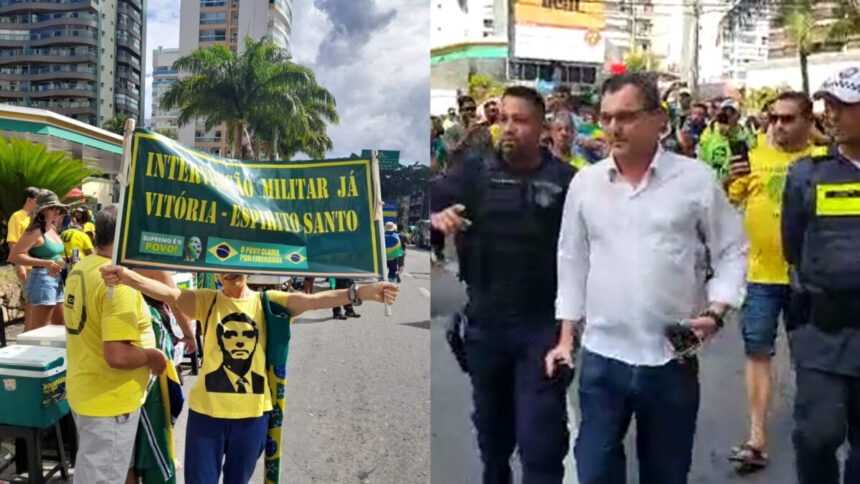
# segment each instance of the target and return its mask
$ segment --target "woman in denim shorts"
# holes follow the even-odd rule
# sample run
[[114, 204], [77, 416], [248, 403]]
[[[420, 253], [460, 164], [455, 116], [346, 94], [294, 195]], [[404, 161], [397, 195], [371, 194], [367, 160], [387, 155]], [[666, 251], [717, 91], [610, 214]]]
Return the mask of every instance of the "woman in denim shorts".
[[9, 257], [9, 261], [17, 265], [33, 267], [27, 279], [26, 294], [28, 305], [28, 317], [25, 323], [25, 332], [45, 325], [49, 320], [53, 324], [62, 325], [64, 322], [62, 305], [64, 297], [60, 274], [65, 265], [63, 258], [64, 245], [55, 228], [55, 224], [67, 210], [67, 206], [60, 203], [56, 194], [48, 190], [41, 190], [37, 197], [37, 206], [31, 214], [31, 222], [24, 234], [15, 245]]

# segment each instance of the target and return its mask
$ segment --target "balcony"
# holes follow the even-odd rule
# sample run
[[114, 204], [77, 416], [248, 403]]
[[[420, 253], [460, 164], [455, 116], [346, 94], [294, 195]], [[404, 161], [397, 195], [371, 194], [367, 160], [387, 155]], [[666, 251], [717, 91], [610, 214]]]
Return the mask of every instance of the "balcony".
[[64, 29], [60, 30], [53, 30], [30, 32], [23, 32], [15, 34], [0, 34], [0, 47], [16, 47], [20, 46], [35, 47], [56, 43], [67, 44], [80, 44], [85, 43], [93, 46], [97, 46], [97, 37], [96, 33], [83, 30], [73, 30]]
[[23, 100], [4, 103], [8, 105], [45, 109], [65, 115], [88, 114], [95, 114], [97, 107], [96, 101], [80, 102], [57, 102], [43, 101]]
[[222, 143], [222, 138], [220, 137], [196, 137], [195, 135], [195, 143]]
[[118, 3], [117, 12], [122, 13], [128, 15], [137, 21], [142, 23], [142, 17], [140, 12], [132, 7], [128, 4], [123, 2]]
[[136, 111], [139, 109], [139, 102], [133, 99], [126, 99], [127, 96], [121, 95], [117, 95], [115, 98], [115, 103], [117, 107], [122, 106], [128, 109], [132, 109]]
[[97, 98], [95, 86], [84, 86], [60, 85], [58, 86], [0, 86], [0, 97], [17, 98], [37, 98], [52, 97], [59, 98], [80, 97]]
[[87, 80], [95, 82], [97, 79], [97, 74], [94, 68], [71, 65], [69, 66], [62, 66], [38, 68], [0, 68], [0, 80], [21, 81], [34, 81], [58, 79], [58, 78], [80, 80]]
[[117, 45], [126, 48], [135, 54], [140, 55], [141, 51], [141, 44], [140, 40], [128, 37], [121, 37], [118, 32], [116, 39]]
[[139, 89], [132, 89], [125, 87], [117, 85], [115, 88], [115, 92], [118, 94], [123, 94], [132, 98], [140, 98], [140, 93]]
[[123, 63], [129, 65], [138, 69], [139, 71], [140, 67], [140, 61], [138, 57], [125, 53], [122, 51], [118, 51], [116, 57], [118, 63]]
[[30, 17], [0, 17], [0, 28], [7, 30], [15, 30], [19, 29], [24, 30], [66, 26], [83, 27], [88, 27], [94, 29], [98, 29], [98, 19], [93, 15], [77, 12], [62, 14], [69, 16], [46, 15], [41, 15], [44, 19], [36, 21], [30, 21]]
[[122, 78], [135, 84], [140, 84], [141, 80], [141, 75], [130, 69], [123, 68], [118, 66], [115, 72], [118, 78]]
[[92, 63], [97, 63], [97, 54], [95, 49], [77, 49], [73, 50], [67, 49], [42, 49], [19, 48], [13, 49], [0, 50], [0, 65], [7, 64], [19, 64], [31, 62], [42, 63], [73, 63], [78, 64], [87, 62]]
[[136, 25], [132, 23], [127, 22], [121, 23], [117, 22], [117, 37], [126, 36], [132, 39], [137, 42], [138, 48], [140, 48], [140, 45], [142, 28], [140, 25]]
[[21, 11], [22, 12], [31, 12], [35, 13], [40, 12], [75, 11], [88, 10], [99, 11], [99, 4], [98, 0], [0, 0], [0, 15]]
[[120, 3], [124, 3], [129, 4], [135, 7], [139, 12], [142, 11], [142, 4], [140, 0], [120, 0], [119, 4]]

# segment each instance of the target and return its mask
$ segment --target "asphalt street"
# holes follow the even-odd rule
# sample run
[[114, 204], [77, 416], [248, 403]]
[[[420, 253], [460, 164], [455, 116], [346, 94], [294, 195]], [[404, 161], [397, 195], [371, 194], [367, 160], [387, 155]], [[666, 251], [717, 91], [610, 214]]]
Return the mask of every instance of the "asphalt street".
[[[746, 397], [743, 372], [744, 356], [739, 328], [736, 319], [727, 323], [727, 327], [710, 342], [701, 355], [701, 401], [692, 467], [689, 482], [713, 484], [742, 482], [752, 484], [795, 482], [791, 436], [792, 423], [791, 414], [794, 392], [794, 378], [789, 363], [785, 334], [780, 331], [774, 366], [775, 384], [773, 394], [773, 408], [770, 420], [770, 466], [764, 471], [743, 477], [736, 475], [726, 459], [730, 447], [745, 441], [747, 429]], [[455, 278], [456, 267], [449, 266], [444, 270], [436, 266], [432, 269], [431, 336], [432, 353], [431, 408], [431, 475], [433, 484], [460, 483], [480, 483], [481, 466], [470, 416], [472, 409], [470, 384], [467, 376], [460, 371], [444, 339], [445, 324], [450, 315], [461, 307], [465, 300], [464, 288]], [[637, 483], [634, 423], [627, 437], [626, 446], [628, 483]], [[575, 440], [577, 423], [576, 381], [569, 390], [568, 407], [571, 414], [571, 435]], [[573, 458], [570, 454], [566, 462], [565, 484], [577, 484]], [[513, 466], [517, 474], [516, 456]]]
[[[333, 483], [425, 483], [429, 481], [430, 387], [429, 252], [408, 247], [405, 271], [400, 292], [390, 317], [384, 316], [384, 305], [368, 302], [355, 309], [361, 318], [342, 321], [331, 318], [331, 310], [319, 310], [304, 314], [293, 322], [289, 358], [283, 442], [282, 484]], [[176, 451], [178, 461], [183, 462], [187, 409], [176, 425]], [[263, 462], [261, 457], [251, 482], [262, 482]], [[196, 378], [187, 375], [183, 386], [186, 396]], [[317, 278], [316, 291], [327, 290], [327, 283]]]

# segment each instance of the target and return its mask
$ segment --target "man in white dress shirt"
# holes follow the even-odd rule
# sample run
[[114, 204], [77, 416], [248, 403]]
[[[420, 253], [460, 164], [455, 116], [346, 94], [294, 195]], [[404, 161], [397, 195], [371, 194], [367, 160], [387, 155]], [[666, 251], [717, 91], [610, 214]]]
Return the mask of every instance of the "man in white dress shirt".
[[603, 86], [599, 119], [610, 140], [611, 157], [584, 169], [572, 181], [566, 198], [558, 251], [557, 318], [565, 323], [585, 321], [582, 337], [583, 348], [579, 392], [582, 419], [575, 449], [579, 480], [583, 484], [626, 484], [623, 440], [632, 417], [636, 417], [640, 482], [666, 484], [687, 483], [699, 403], [698, 363], [695, 357], [676, 358], [665, 336], [665, 327], [683, 321], [704, 341], [718, 330], [728, 309], [741, 303], [745, 281], [747, 243], [740, 216], [728, 201], [712, 170], [704, 163], [661, 150], [658, 139], [666, 121], [655, 82], [645, 73], [631, 73], [609, 78]]

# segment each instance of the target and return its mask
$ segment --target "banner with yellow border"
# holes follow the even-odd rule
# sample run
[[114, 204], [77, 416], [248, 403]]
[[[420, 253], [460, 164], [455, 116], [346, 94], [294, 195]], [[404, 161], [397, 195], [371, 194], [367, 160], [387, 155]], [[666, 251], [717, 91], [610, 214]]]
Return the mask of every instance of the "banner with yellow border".
[[297, 161], [242, 161], [222, 158], [188, 148], [175, 141], [147, 130], [137, 129], [133, 134], [129, 176], [120, 220], [118, 262], [125, 265], [183, 271], [316, 276], [327, 277], [371, 277], [381, 274], [380, 237], [374, 203], [376, 191], [371, 161], [366, 159], [340, 159]]

